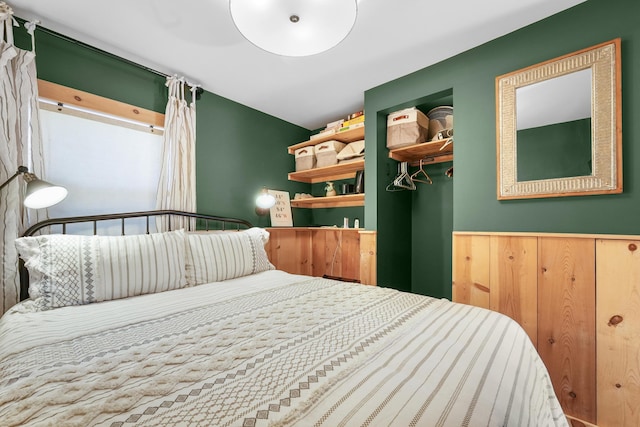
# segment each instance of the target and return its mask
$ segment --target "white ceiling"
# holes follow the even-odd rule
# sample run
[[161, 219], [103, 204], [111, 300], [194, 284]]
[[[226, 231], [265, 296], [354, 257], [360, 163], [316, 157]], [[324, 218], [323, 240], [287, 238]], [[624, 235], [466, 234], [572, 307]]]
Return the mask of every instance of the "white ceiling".
[[244, 39], [234, 25], [230, 17], [228, 0], [134, 0], [87, 1], [83, 0], [7, 0], [17, 16], [26, 19], [39, 19], [43, 26], [104, 50], [164, 73], [182, 75], [209, 91], [309, 129], [316, 129], [363, 107], [365, 90], [433, 64], [580, 3], [585, 0], [392, 0], [358, 0], [358, 18], [353, 30], [340, 45], [324, 53], [308, 57], [280, 57], [261, 50]]

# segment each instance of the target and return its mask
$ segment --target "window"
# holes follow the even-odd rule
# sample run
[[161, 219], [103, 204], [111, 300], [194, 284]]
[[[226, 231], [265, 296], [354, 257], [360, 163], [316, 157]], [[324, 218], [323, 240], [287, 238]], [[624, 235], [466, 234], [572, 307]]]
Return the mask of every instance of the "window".
[[[162, 131], [149, 132], [149, 125], [133, 125], [129, 122], [115, 120], [100, 113], [59, 106], [55, 103], [41, 103], [41, 124], [47, 180], [66, 187], [70, 193], [63, 202], [48, 209], [51, 217], [60, 217], [151, 210], [155, 209], [157, 189], [161, 166], [162, 144]], [[135, 224], [132, 219], [127, 225], [127, 234], [146, 231], [144, 223]], [[68, 232], [79, 233], [92, 232], [92, 226], [70, 226]], [[120, 222], [105, 226], [108, 234], [120, 234]]]

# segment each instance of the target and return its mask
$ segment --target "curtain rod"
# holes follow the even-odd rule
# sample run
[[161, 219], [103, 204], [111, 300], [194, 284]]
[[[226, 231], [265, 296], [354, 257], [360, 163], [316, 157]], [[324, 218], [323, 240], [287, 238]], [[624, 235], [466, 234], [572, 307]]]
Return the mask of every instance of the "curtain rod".
[[[36, 30], [74, 44], [117, 60], [155, 74], [166, 78], [171, 76], [169, 74], [161, 72], [151, 68], [130, 60], [91, 45], [80, 41], [45, 27], [37, 23]], [[16, 17], [17, 20], [23, 25], [28, 21], [22, 18]]]
[[[170, 75], [159, 71], [109, 52], [73, 38], [60, 33], [43, 26], [38, 23], [36, 26], [36, 30], [60, 39], [74, 44], [81, 47], [106, 56], [119, 61], [165, 78], [171, 77]], [[199, 100], [204, 91], [202, 87], [198, 86], [196, 88], [196, 100]], [[27, 22], [24, 18], [15, 17], [23, 26]]]

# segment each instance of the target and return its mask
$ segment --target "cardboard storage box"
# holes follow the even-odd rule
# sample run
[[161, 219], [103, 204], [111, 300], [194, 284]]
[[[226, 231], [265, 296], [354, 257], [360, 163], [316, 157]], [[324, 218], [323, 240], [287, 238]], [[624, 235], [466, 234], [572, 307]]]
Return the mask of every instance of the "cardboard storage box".
[[313, 146], [308, 146], [294, 150], [296, 171], [301, 171], [311, 169], [316, 166], [316, 158]]
[[331, 140], [315, 145], [314, 149], [317, 162], [317, 167], [322, 167], [329, 166], [337, 164], [337, 154], [344, 148], [346, 144], [333, 140]]
[[359, 141], [355, 141], [346, 145], [337, 155], [338, 163], [342, 163], [351, 161], [355, 161], [364, 158], [365, 141], [361, 140]]
[[429, 123], [429, 119], [425, 114], [413, 107], [389, 114], [387, 121], [387, 148], [392, 149], [399, 148], [427, 141]]

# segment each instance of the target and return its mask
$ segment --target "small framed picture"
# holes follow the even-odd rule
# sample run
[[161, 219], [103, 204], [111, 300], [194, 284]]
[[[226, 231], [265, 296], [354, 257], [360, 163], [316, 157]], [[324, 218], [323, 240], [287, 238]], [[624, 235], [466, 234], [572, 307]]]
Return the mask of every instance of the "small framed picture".
[[285, 191], [272, 190], [268, 190], [269, 194], [273, 195], [275, 199], [275, 205], [270, 209], [271, 227], [292, 227], [293, 223], [289, 192]]

